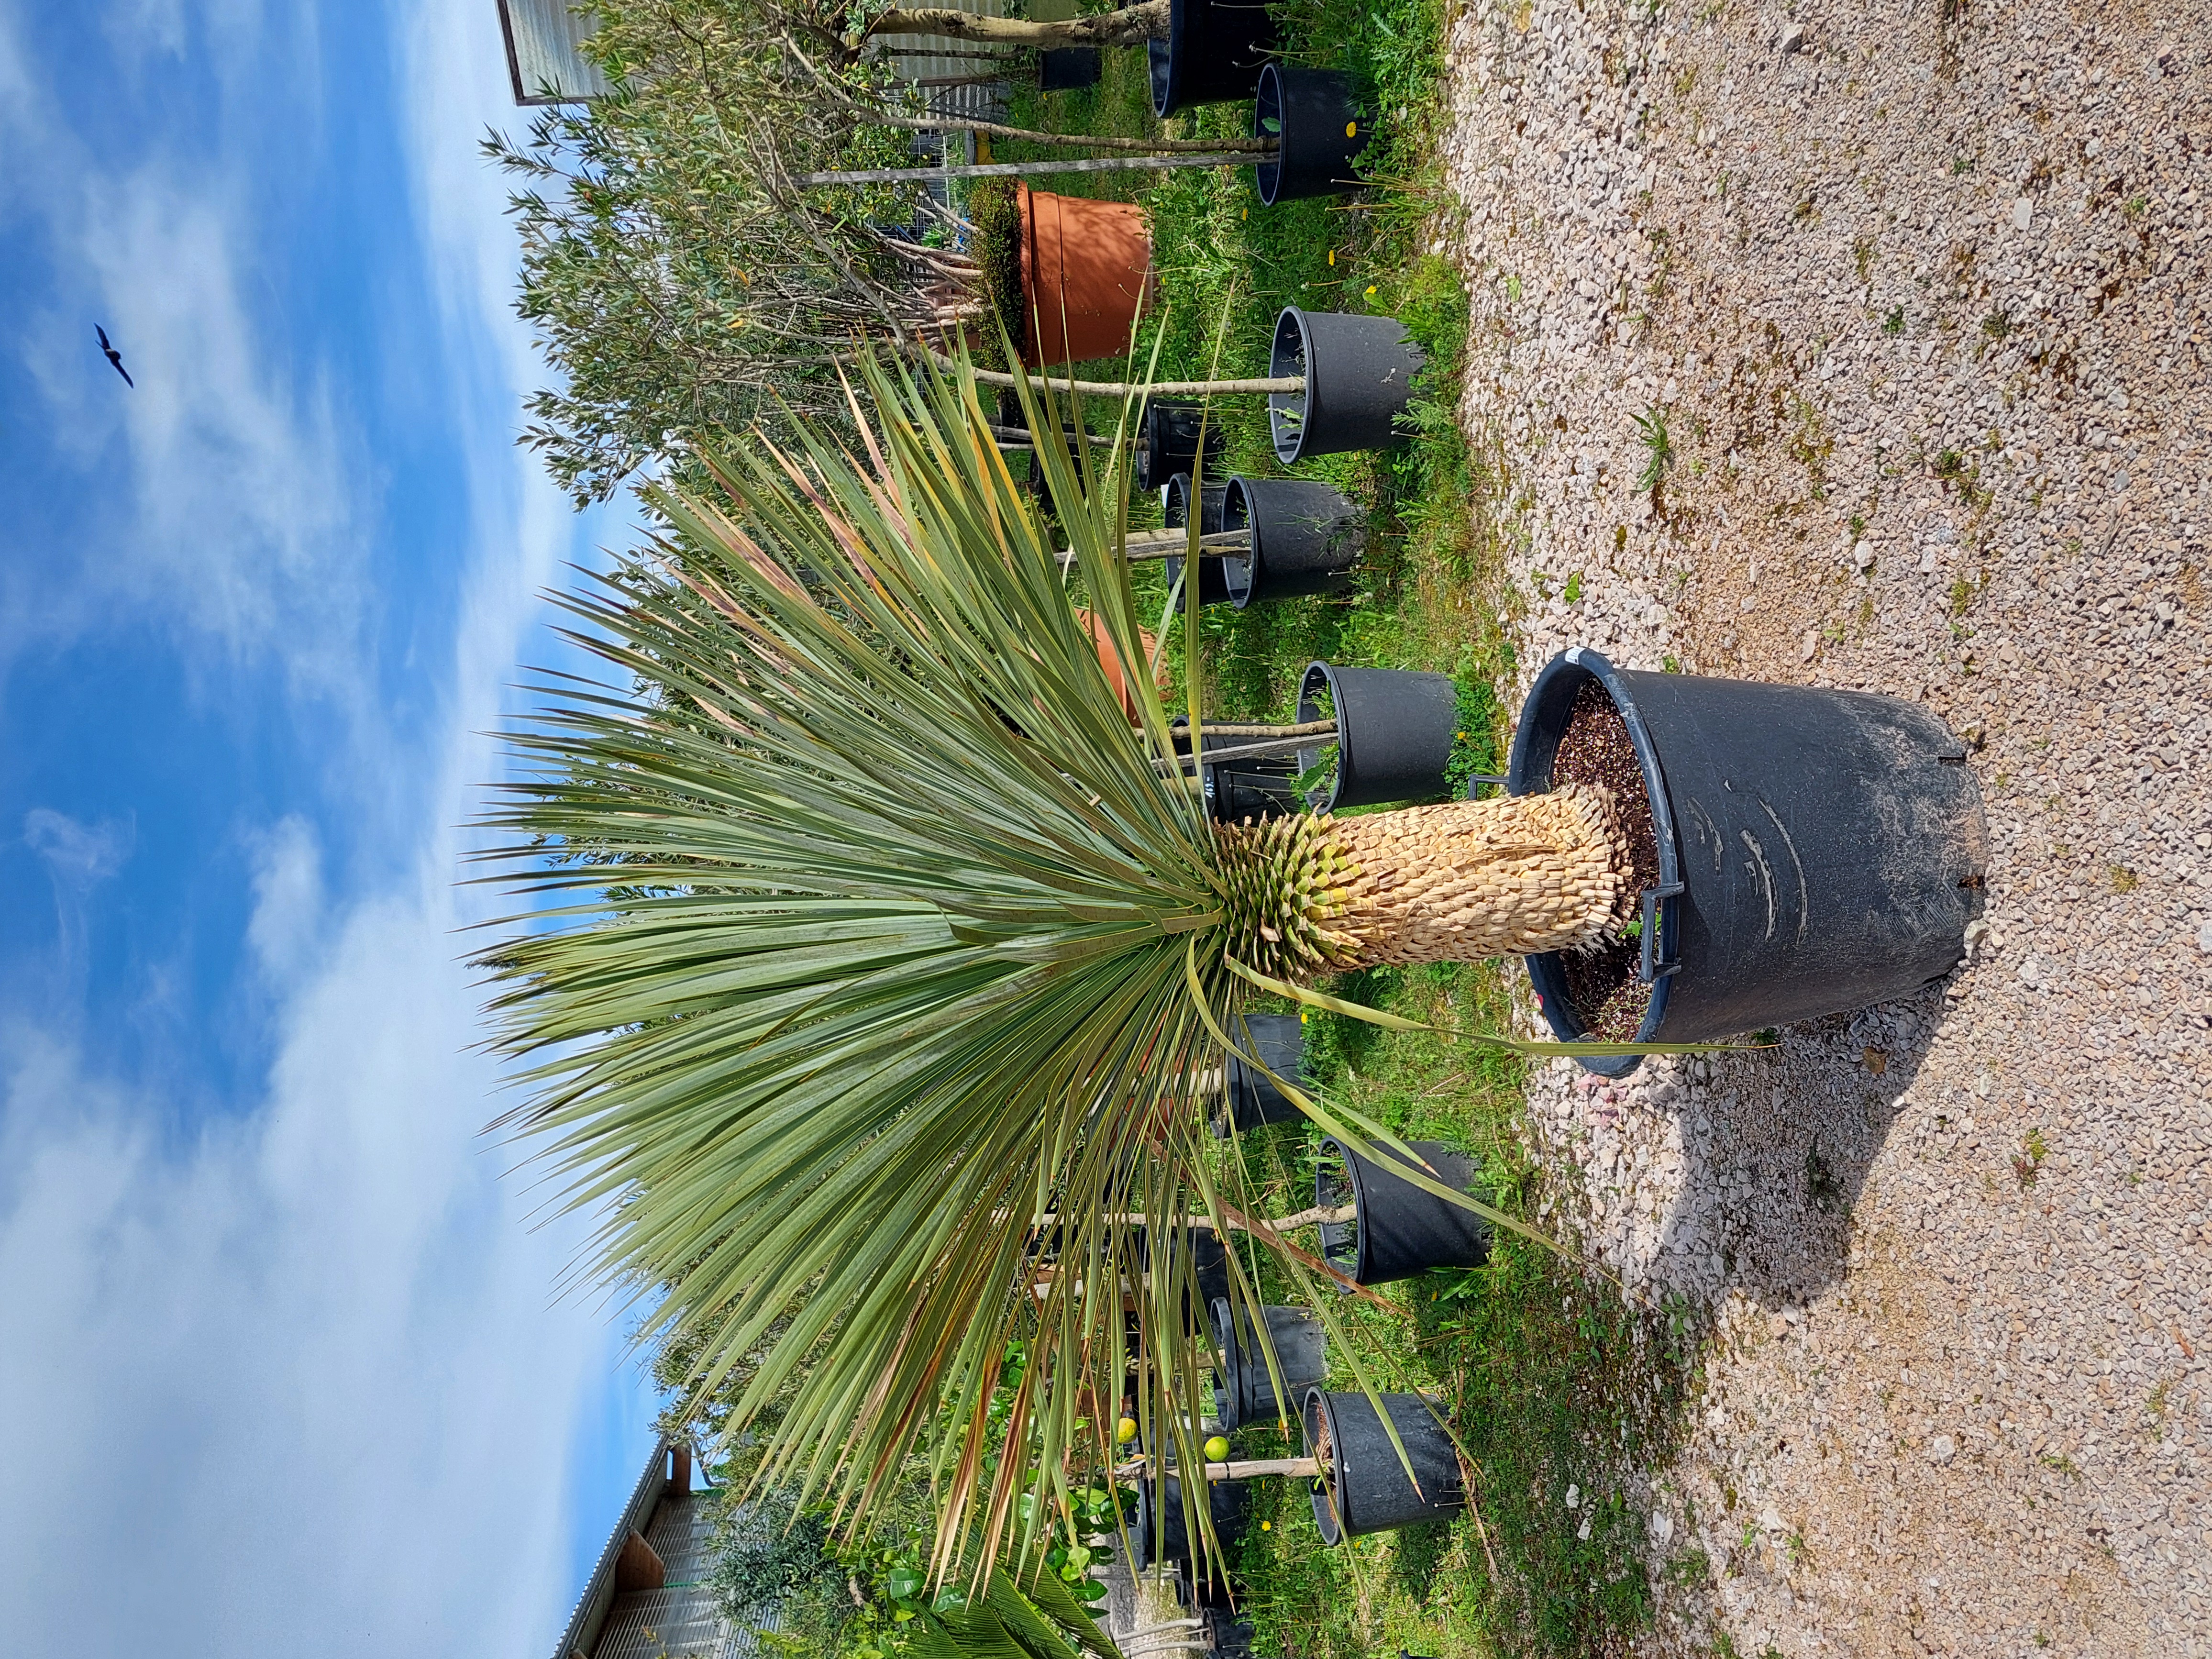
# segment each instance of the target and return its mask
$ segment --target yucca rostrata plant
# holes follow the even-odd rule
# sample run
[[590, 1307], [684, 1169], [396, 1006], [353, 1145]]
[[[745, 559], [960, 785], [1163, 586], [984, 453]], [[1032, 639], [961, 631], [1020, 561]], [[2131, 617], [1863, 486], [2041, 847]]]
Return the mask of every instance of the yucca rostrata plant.
[[[501, 1047], [530, 1060], [538, 1096], [508, 1121], [542, 1137], [575, 1203], [604, 1206], [604, 1272], [665, 1292], [650, 1325], [697, 1344], [700, 1385], [756, 1364], [730, 1431], [772, 1397], [785, 1408], [762, 1477], [867, 1509], [877, 1483], [919, 1443], [936, 1462], [945, 1541], [981, 1535], [994, 1549], [1054, 1507], [1054, 1483], [1112, 1460], [1117, 1401], [1133, 1396], [1143, 1444], [1194, 1467], [1207, 1348], [1184, 1226], [1226, 1232], [1234, 1298], [1253, 1304], [1259, 1250], [1311, 1292], [1333, 1270], [1249, 1215], [1237, 1164], [1221, 1164], [1200, 1093], [1251, 993], [1358, 966], [1564, 948], [1617, 927], [1627, 899], [1605, 798], [1590, 791], [1224, 830], [1210, 823], [1148, 672], [1109, 676], [1091, 629], [1103, 625], [1126, 664], [1144, 661], [1121, 544], [1126, 489], [1048, 440], [1040, 453], [1066, 520], [1087, 624], [965, 373], [909, 380], [869, 363], [856, 410], [867, 447], [857, 459], [820, 441], [790, 456], [751, 441], [704, 459], [719, 490], [653, 499], [666, 533], [634, 574], [562, 601], [615, 684], [549, 683], [550, 706], [514, 738], [524, 770], [489, 819], [532, 907], [519, 932], [486, 953]], [[1364, 1119], [1304, 1103], [1346, 1145], [1388, 1139]], [[1010, 1400], [992, 1397], [1014, 1342], [1026, 1360]], [[1033, 430], [1058, 434], [1060, 412], [1031, 410]], [[1034, 1469], [1041, 1503], [1015, 1504]]]

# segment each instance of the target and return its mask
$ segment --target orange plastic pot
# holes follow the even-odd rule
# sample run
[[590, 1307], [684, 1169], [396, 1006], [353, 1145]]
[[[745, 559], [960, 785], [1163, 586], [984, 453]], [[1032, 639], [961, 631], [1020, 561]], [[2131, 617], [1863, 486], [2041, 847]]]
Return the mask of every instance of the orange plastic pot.
[[1028, 325], [1021, 361], [1030, 368], [1126, 354], [1152, 283], [1151, 238], [1144, 210], [1137, 205], [1034, 191], [1024, 183], [1018, 186], [1020, 272]]

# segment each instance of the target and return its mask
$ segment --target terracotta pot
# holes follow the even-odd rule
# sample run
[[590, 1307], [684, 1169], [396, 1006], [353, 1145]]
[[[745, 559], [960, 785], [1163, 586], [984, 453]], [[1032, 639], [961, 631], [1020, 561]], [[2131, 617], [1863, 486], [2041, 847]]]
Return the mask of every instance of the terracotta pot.
[[[1079, 623], [1091, 634], [1108, 681], [1133, 724], [1139, 722], [1138, 702], [1118, 651], [1104, 623], [1088, 611], [1079, 607], [1076, 612]], [[1155, 690], [1164, 695], [1173, 690], [1172, 679], [1164, 661], [1154, 669]], [[1139, 643], [1148, 659], [1156, 649], [1157, 641], [1150, 632], [1139, 629]]]
[[1152, 282], [1151, 239], [1144, 210], [1136, 204], [1039, 193], [1024, 184], [1018, 186], [1020, 271], [1028, 323], [1022, 363], [1032, 368], [1127, 353], [1137, 319], [1149, 296]]

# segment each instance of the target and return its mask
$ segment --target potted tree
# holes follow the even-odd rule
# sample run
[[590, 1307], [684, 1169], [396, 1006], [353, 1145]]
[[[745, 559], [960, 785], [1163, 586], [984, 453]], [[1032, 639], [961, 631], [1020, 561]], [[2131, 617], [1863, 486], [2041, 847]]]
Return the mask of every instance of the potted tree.
[[1333, 751], [1322, 744], [1299, 752], [1300, 770], [1309, 774], [1328, 763], [1326, 793], [1316, 790], [1317, 811], [1437, 799], [1447, 791], [1447, 775], [1458, 733], [1458, 690], [1449, 676], [1426, 672], [1358, 668], [1316, 661], [1309, 665], [1301, 685], [1297, 713], [1302, 723], [1331, 716], [1334, 722]]
[[[504, 1121], [549, 1152], [580, 1202], [604, 1206], [602, 1273], [665, 1288], [646, 1330], [682, 1330], [708, 1369], [758, 1355], [757, 1374], [727, 1421], [737, 1435], [772, 1401], [782, 1415], [762, 1478], [811, 1478], [864, 1522], [879, 1498], [868, 1474], [897, 1461], [928, 1423], [993, 1422], [1041, 1460], [965, 1461], [947, 1473], [942, 1525], [951, 1551], [976, 1522], [993, 1548], [1051, 1507], [1060, 1471], [1114, 1459], [1095, 1401], [1121, 1399], [1133, 1352], [1161, 1457], [1196, 1467], [1206, 1322], [1194, 1250], [1139, 1263], [1141, 1228], [1228, 1230], [1241, 1212], [1218, 1182], [1208, 1088], [1256, 990], [1299, 997], [1346, 969], [1568, 951], [1619, 935], [1638, 908], [1615, 792], [1570, 779], [1545, 793], [1226, 824], [1212, 821], [1150, 672], [1116, 491], [1081, 495], [1066, 448], [1048, 436], [1037, 453], [1063, 510], [1071, 569], [1024, 502], [969, 371], [894, 370], [866, 358], [854, 369], [866, 446], [803, 428], [789, 451], [741, 438], [650, 499], [662, 528], [648, 560], [567, 600], [574, 633], [608, 664], [605, 685], [550, 678], [547, 712], [515, 733], [513, 779], [484, 823], [521, 896], [517, 922], [480, 951], [500, 1051], [531, 1070], [538, 1092]], [[1346, 1151], [1378, 1160], [1397, 1142], [1348, 1104], [1313, 1105]], [[1410, 1155], [1384, 1173], [1498, 1224], [1518, 1225]], [[1297, 1286], [1346, 1277], [1266, 1226], [1247, 1236]], [[1223, 1259], [1231, 1303], [1259, 1303], [1240, 1250]], [[1058, 1270], [1039, 1284], [1030, 1251], [1048, 1224]], [[1031, 431], [1056, 432], [1060, 416], [1023, 387]], [[994, 1402], [1010, 1351], [1025, 1356], [1021, 1386]]]
[[1287, 200], [1336, 194], [1359, 185], [1354, 163], [1375, 136], [1347, 77], [1342, 73], [1268, 63], [1261, 70], [1255, 95], [1254, 137], [1274, 142], [1274, 153], [1255, 160], [1255, 187], [1264, 206]]
[[1408, 1279], [1433, 1267], [1472, 1267], [1487, 1261], [1491, 1228], [1480, 1216], [1409, 1178], [1421, 1168], [1454, 1191], [1474, 1190], [1477, 1170], [1468, 1157], [1437, 1142], [1410, 1143], [1420, 1162], [1378, 1148], [1371, 1157], [1330, 1139], [1323, 1141], [1316, 1177], [1316, 1206], [1334, 1214], [1349, 1204], [1349, 1218], [1321, 1223], [1322, 1253], [1356, 1284], [1368, 1285]]
[[1138, 204], [1036, 192], [1025, 182], [994, 179], [975, 187], [965, 207], [973, 232], [968, 252], [994, 316], [1024, 365], [1036, 367], [1124, 354], [1154, 287], [1150, 234], [1144, 210]]
[[[1466, 1485], [1456, 1447], [1431, 1405], [1417, 1395], [1383, 1394], [1377, 1401], [1360, 1394], [1331, 1393], [1316, 1386], [1305, 1394], [1303, 1421], [1306, 1441], [1322, 1470], [1312, 1490], [1312, 1510], [1325, 1545], [1452, 1516], [1466, 1506]], [[1405, 1450], [1402, 1459], [1382, 1422], [1385, 1413]]]

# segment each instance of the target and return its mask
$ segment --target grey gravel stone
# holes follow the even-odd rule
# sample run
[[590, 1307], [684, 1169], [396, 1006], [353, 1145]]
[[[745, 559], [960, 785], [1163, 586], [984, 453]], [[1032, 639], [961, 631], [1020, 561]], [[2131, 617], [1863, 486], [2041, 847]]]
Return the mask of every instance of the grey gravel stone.
[[[1469, 0], [1449, 27], [1456, 113], [1445, 154], [1464, 219], [1442, 233], [1474, 301], [1464, 419], [1501, 481], [1481, 526], [1522, 594], [1535, 571], [1582, 570], [1584, 605], [1516, 609], [1523, 677], [1605, 619], [1615, 661], [1885, 692], [1923, 702], [1977, 746], [1991, 849], [1981, 931], [1948, 983], [1909, 1000], [1787, 1030], [1775, 1051], [1651, 1059], [1601, 1102], [1560, 1061], [1530, 1073], [1528, 1132], [1550, 1172], [1547, 1217], [1643, 1296], [1684, 1295], [1711, 1319], [1706, 1389], [1688, 1414], [1686, 1446], [1635, 1501], [1679, 1516], [1714, 1568], [1702, 1583], [1655, 1571], [1654, 1654], [1708, 1653], [1716, 1624], [1740, 1651], [2005, 1654], [2029, 1651], [2212, 1654], [2212, 237], [2202, 155], [2212, 141], [2212, 54], [2130, 11], [1838, 9], [1778, 64], [1775, 11]], [[1657, 404], [1677, 450], [1653, 511], [1632, 418]], [[1786, 1513], [1806, 1547], [1778, 1547]]]

